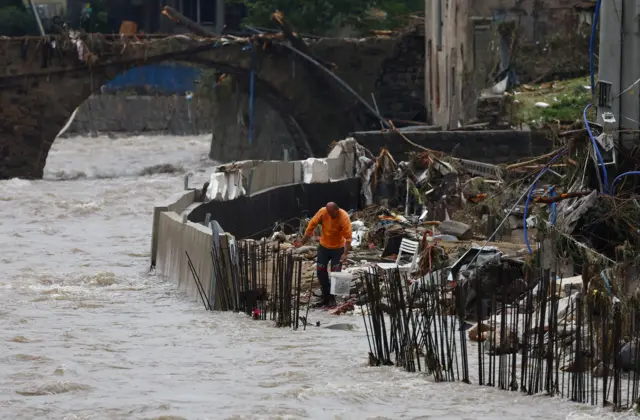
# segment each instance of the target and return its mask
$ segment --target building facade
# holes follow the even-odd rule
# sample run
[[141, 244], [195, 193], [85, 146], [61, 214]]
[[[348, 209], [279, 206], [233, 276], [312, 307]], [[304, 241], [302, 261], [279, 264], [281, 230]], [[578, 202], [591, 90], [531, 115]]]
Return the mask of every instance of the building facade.
[[474, 60], [473, 43], [471, 37], [473, 23], [470, 14], [470, 7], [464, 5], [475, 0], [426, 0], [425, 9], [425, 55], [426, 59], [425, 80], [425, 99], [427, 119], [430, 124], [437, 125], [447, 129], [455, 128], [470, 115], [468, 100], [474, 96], [469, 92], [468, 77], [476, 66]]
[[425, 98], [428, 123], [447, 129], [457, 128], [475, 118], [475, 107], [480, 92], [494, 83], [492, 72], [500, 62], [499, 56], [510, 48], [504, 45], [504, 37], [498, 36], [497, 24], [504, 22], [513, 22], [517, 28], [518, 38], [520, 43], [540, 44], [559, 34], [576, 33], [579, 26], [590, 20], [585, 17], [584, 9], [596, 1], [558, 0], [425, 0]]
[[220, 33], [224, 30], [228, 31], [238, 29], [241, 21], [246, 15], [246, 11], [244, 5], [222, 0], [109, 0], [110, 18], [118, 20], [130, 20], [136, 22], [141, 31], [149, 33], [167, 33], [180, 32], [184, 30], [160, 13], [165, 6], [170, 6], [191, 20], [216, 33]]
[[[56, 16], [63, 16], [66, 12], [67, 4], [67, 0], [35, 0], [34, 3], [36, 6], [41, 17], [50, 19]], [[29, 6], [29, 1], [25, 0], [24, 2], [26, 6]]]

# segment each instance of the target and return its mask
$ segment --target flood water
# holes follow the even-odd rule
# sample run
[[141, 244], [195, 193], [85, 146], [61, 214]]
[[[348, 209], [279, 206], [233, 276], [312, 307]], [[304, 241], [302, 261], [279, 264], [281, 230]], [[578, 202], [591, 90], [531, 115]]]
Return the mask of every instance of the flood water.
[[[607, 411], [544, 396], [531, 397], [473, 385], [433, 383], [431, 378], [390, 368], [367, 367], [368, 345], [360, 317], [329, 318], [316, 313], [309, 316], [324, 323], [347, 322], [359, 325], [357, 331], [338, 331], [313, 327], [304, 332], [273, 328], [269, 322], [257, 322], [233, 313], [206, 313], [200, 304], [190, 301], [172, 286], [148, 274], [152, 206], [182, 188], [185, 171], [195, 172], [193, 185], [201, 186], [212, 163], [207, 158], [209, 136], [192, 138], [155, 136], [122, 138], [73, 138], [56, 140], [47, 162], [45, 181], [0, 180], [0, 346], [0, 419], [15, 419], [449, 419], [598, 419], [614, 417]], [[173, 164], [172, 173], [158, 173], [157, 164]], [[632, 416], [622, 413], [615, 419]]]

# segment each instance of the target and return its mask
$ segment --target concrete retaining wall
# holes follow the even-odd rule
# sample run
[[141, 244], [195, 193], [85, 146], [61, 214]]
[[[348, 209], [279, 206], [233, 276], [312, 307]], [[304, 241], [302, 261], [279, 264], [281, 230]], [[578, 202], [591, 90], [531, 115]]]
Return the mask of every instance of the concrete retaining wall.
[[325, 159], [311, 158], [301, 161], [265, 161], [247, 160], [218, 166], [211, 178], [207, 196], [208, 200], [226, 200], [236, 198], [236, 196], [229, 197], [232, 191], [223, 191], [221, 184], [235, 182], [235, 178], [239, 178], [243, 190], [241, 194], [250, 196], [278, 187], [297, 184], [325, 183], [345, 180], [355, 175], [356, 149], [356, 142], [353, 138], [338, 142]]
[[152, 267], [156, 265], [156, 259], [158, 239], [158, 233], [160, 218], [160, 214], [163, 212], [172, 212], [180, 216], [183, 211], [196, 200], [196, 190], [191, 190], [189, 191], [185, 191], [175, 194], [167, 200], [167, 204], [163, 204], [155, 205], [154, 208], [151, 244], [151, 265]]
[[[213, 271], [211, 258], [212, 242], [212, 228], [202, 225], [207, 213], [228, 232], [239, 238], [268, 235], [276, 222], [299, 217], [306, 213], [310, 216], [328, 201], [336, 201], [346, 208], [358, 208], [360, 194], [359, 179], [355, 177], [355, 140], [346, 140], [338, 143], [327, 158], [304, 161], [280, 162], [245, 161], [217, 167], [212, 179], [218, 183], [214, 186], [210, 185], [207, 195], [212, 194], [219, 198], [202, 204], [189, 212], [190, 205], [201, 199], [199, 191], [187, 191], [176, 194], [165, 203], [154, 207], [151, 252], [151, 266], [155, 266], [158, 277], [175, 284], [192, 299], [200, 300], [197, 285], [188, 267], [187, 252], [202, 283], [206, 297], [209, 298]], [[230, 200], [227, 188], [238, 178], [243, 185], [241, 195], [236, 190]], [[229, 235], [222, 235], [221, 248], [227, 247]], [[214, 309], [218, 308], [219, 302], [215, 301]], [[183, 221], [187, 211], [188, 221]]]
[[159, 278], [174, 283], [191, 299], [200, 299], [197, 286], [189, 267], [186, 253], [188, 253], [203, 287], [206, 299], [209, 295], [212, 275], [212, 266], [211, 255], [212, 243], [211, 229], [200, 224], [189, 222], [183, 223], [181, 216], [173, 212], [162, 212], [159, 217], [158, 232], [158, 242], [156, 272]]
[[136, 95], [132, 96], [116, 95], [96, 95], [91, 97], [80, 106], [72, 123], [63, 135], [67, 136], [97, 133], [129, 133], [160, 132], [175, 135], [187, 135], [211, 133], [213, 126], [212, 122], [211, 105], [209, 101], [195, 97], [190, 101], [183, 96], [148, 96]]
[[278, 187], [249, 196], [244, 196], [228, 201], [213, 201], [200, 205], [189, 214], [189, 220], [197, 223], [205, 220], [208, 213], [212, 221], [216, 220], [224, 230], [229, 232], [239, 239], [259, 239], [266, 236], [270, 236], [275, 225], [280, 222], [286, 224], [283, 229], [287, 233], [291, 233], [296, 230], [302, 217], [311, 217], [329, 201], [335, 201], [346, 210], [363, 208], [360, 202], [360, 179], [350, 178], [345, 180], [329, 183], [297, 184]]

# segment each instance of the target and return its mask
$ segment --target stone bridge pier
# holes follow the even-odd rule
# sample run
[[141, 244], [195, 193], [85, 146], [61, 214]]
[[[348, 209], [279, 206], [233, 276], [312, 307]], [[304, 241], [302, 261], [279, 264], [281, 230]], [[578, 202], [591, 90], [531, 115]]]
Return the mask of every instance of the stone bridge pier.
[[[374, 127], [379, 124], [355, 98], [315, 65], [268, 37], [238, 38], [231, 40], [198, 38], [181, 35], [164, 38], [137, 40], [99, 35], [86, 35], [81, 42], [66, 36], [48, 39], [55, 41], [55, 49], [42, 38], [0, 38], [0, 62], [7, 64], [0, 67], [0, 178], [41, 178], [50, 147], [74, 110], [108, 81], [129, 68], [164, 61], [183, 61], [213, 69], [220, 73], [230, 74], [245, 95], [248, 91], [251, 72], [255, 75], [255, 97], [288, 122], [285, 127], [300, 156], [311, 155], [325, 155], [330, 143], [345, 137], [351, 131]], [[378, 99], [384, 117], [394, 117], [392, 96], [401, 101], [424, 91], [423, 72], [424, 38], [412, 31], [402, 37], [370, 38], [358, 40], [340, 39], [321, 39], [308, 42], [313, 55], [337, 66], [335, 73], [367, 99], [373, 94], [384, 96]], [[422, 49], [414, 50], [416, 66], [406, 69], [407, 74], [398, 74], [398, 54], [407, 62], [406, 39], [422, 41]], [[221, 97], [217, 106], [226, 106]], [[423, 101], [415, 107], [424, 108]], [[408, 115], [405, 108], [400, 116]]]

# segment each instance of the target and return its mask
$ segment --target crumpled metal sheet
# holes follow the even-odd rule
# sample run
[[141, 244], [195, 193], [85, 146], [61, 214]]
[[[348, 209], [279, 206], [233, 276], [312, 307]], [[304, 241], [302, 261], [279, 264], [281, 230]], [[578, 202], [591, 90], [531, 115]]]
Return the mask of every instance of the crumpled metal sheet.
[[575, 229], [577, 223], [586, 213], [590, 208], [594, 206], [597, 200], [598, 192], [595, 190], [588, 195], [575, 200], [569, 200], [558, 203], [556, 212], [557, 216], [556, 225], [557, 229], [566, 234], [571, 234]]

